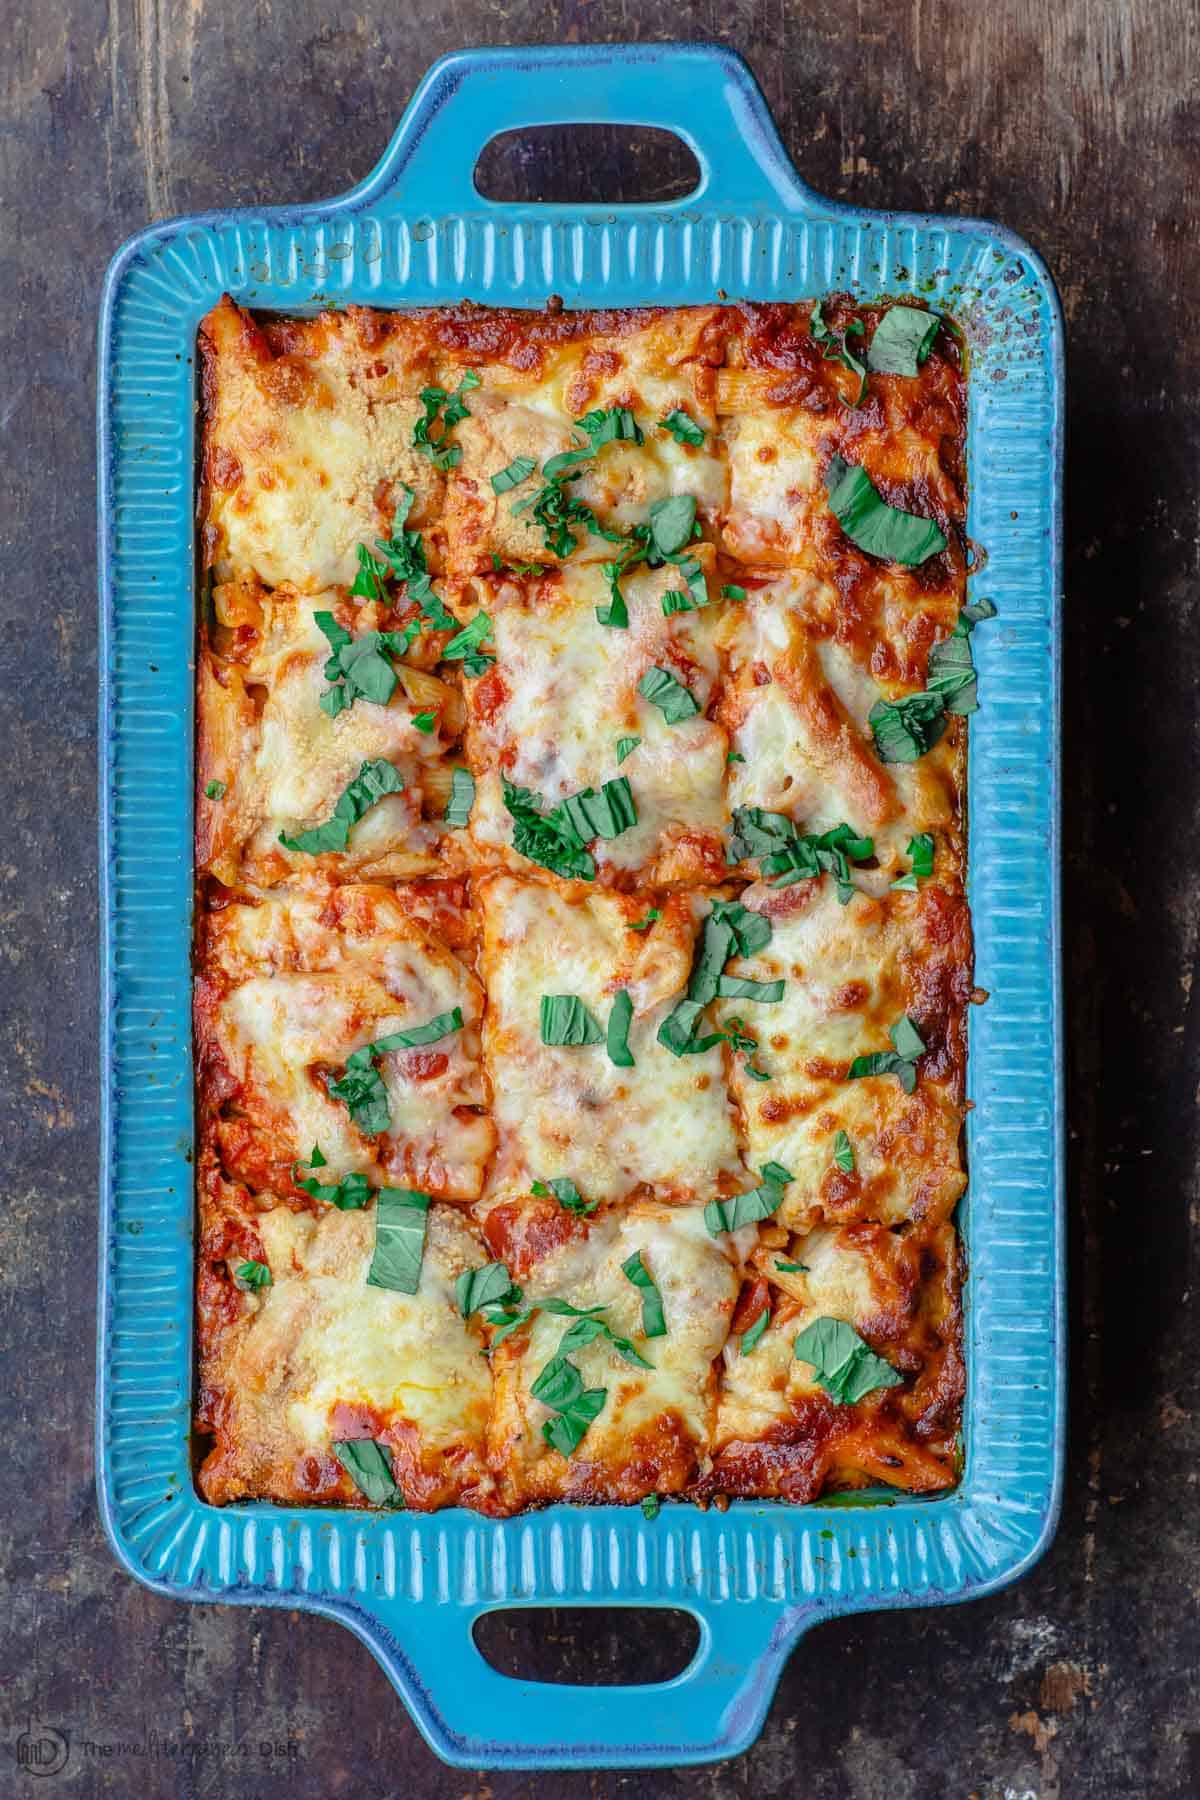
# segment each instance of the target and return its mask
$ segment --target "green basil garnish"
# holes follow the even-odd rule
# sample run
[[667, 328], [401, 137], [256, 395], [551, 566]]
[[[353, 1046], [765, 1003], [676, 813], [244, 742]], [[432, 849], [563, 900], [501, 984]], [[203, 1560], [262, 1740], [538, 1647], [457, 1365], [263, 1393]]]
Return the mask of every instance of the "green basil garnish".
[[328, 1087], [329, 1096], [346, 1102], [354, 1124], [366, 1135], [379, 1135], [390, 1127], [390, 1104], [386, 1085], [374, 1066], [374, 1059], [384, 1054], [426, 1045], [462, 1029], [463, 1017], [460, 1007], [438, 1015], [425, 1025], [389, 1034], [357, 1049], [347, 1058], [344, 1075]]
[[907, 304], [893, 305], [882, 317], [873, 334], [867, 355], [868, 366], [873, 372], [915, 377], [926, 360], [936, 338], [940, 322], [939, 316]]
[[895, 1049], [891, 1051], [871, 1053], [854, 1058], [848, 1069], [847, 1080], [895, 1073], [906, 1094], [914, 1093], [917, 1079], [916, 1060], [927, 1048], [914, 1022], [905, 1014], [888, 1031]]
[[536, 460], [528, 456], [521, 456], [516, 458], [508, 465], [490, 477], [491, 485], [495, 494], [499, 495], [512, 489], [528, 478], [536, 469]]
[[769, 1161], [761, 1167], [762, 1181], [758, 1187], [728, 1199], [710, 1201], [705, 1207], [704, 1220], [709, 1233], [714, 1236], [769, 1217], [779, 1208], [785, 1196], [785, 1188], [795, 1177], [775, 1161]]
[[378, 1191], [376, 1206], [376, 1232], [374, 1253], [367, 1277], [368, 1285], [412, 1295], [418, 1291], [431, 1196], [415, 1190], [385, 1187]]
[[892, 890], [916, 891], [919, 880], [929, 878], [933, 873], [934, 841], [932, 834], [920, 833], [910, 838], [906, 852], [912, 863], [910, 871], [890, 883]]
[[699, 713], [701, 708], [689, 689], [671, 672], [656, 665], [644, 672], [638, 683], [638, 691], [660, 710], [667, 724], [677, 724]]
[[763, 1336], [770, 1322], [771, 1314], [769, 1306], [764, 1307], [747, 1331], [741, 1336], [739, 1348], [742, 1355], [750, 1354]]
[[675, 495], [653, 502], [649, 509], [649, 524], [652, 547], [659, 557], [665, 559], [681, 551], [692, 541], [695, 531], [697, 507], [695, 497], [688, 495]]
[[855, 892], [848, 864], [869, 860], [874, 854], [873, 839], [858, 836], [845, 822], [822, 834], [801, 834], [788, 816], [756, 807], [734, 808], [734, 829], [730, 844], [730, 858], [736, 863], [754, 856], [761, 857], [761, 875], [775, 877], [774, 886], [783, 887], [830, 872], [835, 877], [840, 903], [847, 904]]
[[847, 1133], [843, 1130], [837, 1130], [834, 1142], [833, 1161], [843, 1172], [852, 1173], [855, 1169], [855, 1155], [851, 1141]]
[[575, 994], [542, 995], [540, 1001], [540, 1034], [543, 1045], [574, 1047], [593, 1045], [603, 1042], [605, 1035], [584, 1002]]
[[907, 566], [918, 566], [946, 548], [947, 540], [935, 521], [894, 508], [881, 497], [864, 469], [834, 456], [825, 475], [829, 507], [848, 539], [866, 553]]
[[702, 447], [705, 441], [705, 433], [682, 408], [675, 407], [659, 423], [660, 428], [668, 432], [677, 442], [695, 447]]
[[[419, 396], [426, 415], [413, 425], [412, 448], [430, 459], [437, 470], [446, 471], [457, 466], [463, 456], [461, 446], [448, 443], [450, 432], [459, 421], [469, 415], [469, 410], [462, 398], [463, 394], [481, 385], [481, 377], [473, 370], [466, 370], [453, 393], [436, 386], [426, 387]], [[441, 429], [436, 437], [432, 435], [434, 427], [440, 424]]]
[[256, 1291], [273, 1284], [273, 1278], [269, 1266], [263, 1263], [251, 1260], [242, 1262], [235, 1270], [236, 1279], [250, 1289]]
[[600, 1201], [584, 1201], [574, 1181], [568, 1178], [552, 1178], [547, 1184], [535, 1179], [531, 1184], [531, 1191], [535, 1196], [544, 1197], [553, 1195], [564, 1209], [578, 1216], [588, 1216], [597, 1210]]
[[394, 1478], [391, 1453], [387, 1446], [371, 1439], [336, 1440], [332, 1445], [333, 1452], [359, 1490], [371, 1504], [395, 1508], [404, 1506], [403, 1496]]
[[599, 837], [611, 840], [637, 824], [637, 814], [627, 777], [621, 776], [603, 783], [599, 792], [589, 787], [563, 799], [555, 810], [555, 814], [566, 819], [582, 843]]
[[597, 607], [595, 611], [598, 622], [606, 627], [618, 629], [627, 629], [629, 624], [628, 607], [618, 584], [625, 565], [617, 562], [607, 562], [601, 565], [601, 572], [609, 583], [610, 600], [607, 606]]
[[619, 767], [629, 755], [638, 748], [642, 741], [639, 736], [623, 736], [617, 740], [615, 750], [617, 763]]
[[920, 691], [894, 702], [882, 700], [875, 703], [868, 716], [877, 755], [884, 763], [906, 763], [916, 761], [937, 743], [945, 731], [947, 720], [940, 694]]
[[542, 813], [540, 800], [531, 790], [518, 787], [501, 776], [503, 801], [514, 822], [513, 845], [517, 853], [563, 877], [592, 881], [595, 876], [595, 862], [568, 816], [557, 806], [548, 814]]
[[609, 1060], [616, 1066], [626, 1068], [635, 1067], [635, 1060], [628, 1043], [628, 1034], [633, 1015], [633, 1004], [627, 989], [621, 989], [615, 994], [607, 1025], [606, 1047]]
[[447, 643], [442, 651], [442, 659], [448, 661], [462, 661], [465, 674], [475, 677], [483, 674], [496, 660], [496, 655], [481, 651], [479, 647], [492, 633], [492, 623], [488, 614], [481, 610]]
[[314, 855], [346, 850], [350, 829], [385, 795], [403, 792], [404, 782], [391, 763], [381, 758], [363, 762], [358, 775], [349, 783], [336, 804], [332, 817], [323, 824], [292, 838], [281, 831], [278, 842], [291, 851]]
[[211, 800], [218, 801], [224, 798], [227, 791], [227, 784], [220, 780], [214, 779], [208, 782], [205, 787], [205, 796]]
[[[356, 1172], [346, 1176], [342, 1181], [332, 1184], [322, 1184], [314, 1177], [300, 1177], [298, 1171], [302, 1165], [298, 1161], [292, 1167], [292, 1179], [294, 1184], [313, 1198], [342, 1210], [359, 1210], [369, 1204], [370, 1192], [365, 1174]], [[312, 1168], [326, 1166], [326, 1160], [315, 1145], [307, 1166]]]
[[465, 1319], [477, 1311], [519, 1303], [522, 1291], [513, 1285], [508, 1269], [502, 1262], [494, 1262], [466, 1270], [456, 1280], [456, 1296], [461, 1315]]
[[531, 1395], [556, 1415], [542, 1424], [542, 1434], [547, 1444], [565, 1457], [570, 1457], [580, 1444], [590, 1425], [603, 1409], [607, 1396], [605, 1388], [584, 1389], [582, 1377], [577, 1367], [559, 1355], [546, 1364], [531, 1387]]
[[462, 828], [468, 824], [475, 797], [475, 778], [469, 770], [460, 766], [455, 766], [452, 771], [451, 791], [444, 815], [445, 823], [452, 828]]
[[621, 1265], [623, 1274], [640, 1290], [642, 1297], [642, 1335], [648, 1339], [668, 1335], [661, 1292], [646, 1269], [642, 1253], [638, 1250]]
[[660, 909], [651, 907], [641, 920], [630, 922], [628, 929], [639, 932], [647, 931], [662, 915]]
[[903, 1378], [886, 1360], [876, 1355], [848, 1322], [831, 1317], [822, 1317], [815, 1320], [796, 1336], [793, 1347], [795, 1358], [813, 1364], [815, 1381], [827, 1395], [839, 1405], [852, 1405], [877, 1389], [901, 1385]]

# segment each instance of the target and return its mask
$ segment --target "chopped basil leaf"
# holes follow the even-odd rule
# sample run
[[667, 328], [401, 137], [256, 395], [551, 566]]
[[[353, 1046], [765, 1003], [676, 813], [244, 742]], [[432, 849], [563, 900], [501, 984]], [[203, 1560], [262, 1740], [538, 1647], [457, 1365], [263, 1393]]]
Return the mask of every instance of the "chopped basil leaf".
[[785, 1186], [794, 1179], [791, 1173], [774, 1161], [764, 1164], [760, 1172], [764, 1179], [758, 1187], [728, 1199], [711, 1201], [705, 1206], [704, 1219], [709, 1233], [714, 1236], [725, 1231], [734, 1231], [747, 1224], [757, 1222], [772, 1215], [783, 1204]]
[[227, 791], [227, 785], [223, 781], [215, 779], [209, 781], [205, 787], [205, 796], [211, 800], [218, 801], [224, 798]]
[[646, 699], [659, 708], [667, 724], [676, 724], [699, 713], [700, 706], [688, 688], [671, 672], [656, 665], [646, 671], [638, 682], [638, 690]]
[[475, 782], [473, 774], [465, 767], [455, 766], [452, 771], [452, 782], [450, 795], [444, 816], [446, 824], [453, 828], [464, 828], [468, 823], [475, 796]]
[[670, 590], [662, 596], [662, 611], [666, 617], [681, 611], [693, 611], [707, 607], [710, 602], [705, 574], [697, 558], [690, 554], [679, 554], [666, 558], [667, 562], [678, 569], [687, 585], [687, 593], [680, 590]]
[[236, 1279], [250, 1289], [256, 1291], [273, 1284], [273, 1278], [269, 1266], [263, 1263], [251, 1260], [242, 1262], [235, 1270]]
[[391, 763], [381, 758], [362, 763], [358, 776], [349, 783], [336, 804], [332, 817], [323, 824], [293, 838], [282, 832], [278, 835], [280, 843], [289, 850], [314, 855], [346, 849], [351, 827], [384, 796], [404, 791], [403, 780]]
[[514, 1287], [509, 1271], [503, 1262], [494, 1262], [466, 1270], [458, 1278], [456, 1284], [456, 1296], [461, 1315], [465, 1319], [486, 1307], [505, 1306], [512, 1303], [514, 1295], [519, 1302], [520, 1290]]
[[[603, 1319], [595, 1315], [605, 1311], [602, 1306], [580, 1313], [564, 1335], [559, 1347], [559, 1355], [564, 1356], [577, 1349], [584, 1347], [602, 1336], [628, 1363], [643, 1369], [651, 1369], [654, 1365], [644, 1358], [631, 1341], [615, 1334]], [[542, 1302], [544, 1310], [555, 1310], [551, 1303]]]
[[391, 1453], [387, 1446], [370, 1438], [335, 1441], [332, 1445], [333, 1452], [360, 1491], [371, 1504], [401, 1508], [404, 1503], [402, 1494], [394, 1478]]
[[702, 1053], [722, 1041], [726, 1034], [720, 1031], [697, 1037], [695, 1033], [704, 1009], [718, 994], [725, 963], [735, 952], [743, 957], [757, 953], [771, 940], [770, 921], [736, 902], [726, 902], [715, 900], [706, 919], [690, 975], [686, 998], [678, 1002], [659, 1027], [658, 1041], [676, 1056]]
[[693, 539], [697, 501], [691, 495], [675, 495], [652, 503], [649, 509], [649, 524], [653, 547], [659, 556], [665, 558], [684, 549]]
[[841, 333], [828, 325], [824, 319], [821, 302], [814, 303], [810, 321], [810, 337], [823, 345], [822, 360], [838, 362], [859, 379], [859, 387], [855, 398], [847, 403], [852, 407], [860, 407], [867, 393], [867, 371], [862, 362], [850, 351], [847, 340], [852, 336], [862, 337], [866, 331], [861, 320], [852, 319]]
[[991, 601], [985, 599], [962, 609], [950, 634], [931, 648], [928, 659], [927, 691], [940, 695], [947, 713], [966, 715], [978, 710], [977, 679], [970, 639], [974, 627], [980, 620], [994, 616], [996, 609]]
[[639, 736], [623, 736], [616, 741], [616, 759], [618, 766], [640, 745], [642, 740]]
[[661, 1510], [661, 1502], [657, 1493], [650, 1493], [642, 1498], [641, 1507], [643, 1517], [648, 1521], [652, 1521], [658, 1517]]
[[437, 1016], [425, 1025], [390, 1034], [360, 1047], [349, 1055], [342, 1078], [329, 1084], [328, 1091], [331, 1097], [346, 1102], [354, 1124], [366, 1135], [377, 1136], [390, 1128], [390, 1103], [386, 1085], [374, 1066], [374, 1059], [384, 1054], [425, 1045], [438, 1040], [462, 1028], [463, 1020], [461, 1009], [457, 1007]]
[[309, 1167], [323, 1167], [327, 1165], [327, 1160], [322, 1153], [318, 1144], [314, 1144], [313, 1149], [308, 1160]]
[[892, 1073], [896, 1074], [905, 1092], [911, 1094], [915, 1089], [917, 1077], [915, 1061], [927, 1048], [916, 1026], [908, 1015], [903, 1015], [888, 1031], [895, 1049], [891, 1051], [873, 1053], [856, 1057], [849, 1066], [847, 1079], [856, 1079]]
[[777, 1271], [786, 1273], [797, 1272], [810, 1272], [809, 1266], [798, 1262], [785, 1262], [776, 1260], [775, 1267]]
[[867, 355], [868, 367], [875, 372], [915, 377], [926, 360], [935, 340], [940, 323], [939, 316], [907, 304], [893, 305], [882, 317], [873, 334]]
[[627, 777], [621, 776], [604, 782], [600, 791], [589, 788], [564, 798], [554, 810], [553, 816], [565, 819], [581, 843], [585, 843], [597, 837], [614, 839], [637, 823], [637, 814]]
[[338, 623], [330, 611], [316, 611], [313, 617], [332, 648], [324, 670], [326, 679], [336, 684], [320, 696], [321, 711], [334, 718], [360, 698], [382, 705], [390, 701], [398, 680], [388, 657], [405, 655], [411, 644], [408, 628], [403, 633], [370, 631], [356, 639]]
[[906, 852], [912, 863], [910, 872], [890, 883], [893, 890], [917, 891], [918, 881], [933, 875], [934, 841], [932, 834], [920, 833], [909, 839]]
[[441, 654], [444, 661], [462, 661], [466, 675], [475, 676], [483, 674], [496, 660], [495, 655], [479, 650], [480, 644], [492, 634], [492, 623], [488, 614], [481, 610], [444, 646]]
[[684, 591], [676, 589], [670, 589], [662, 595], [662, 609], [664, 616], [671, 616], [680, 612], [689, 612], [697, 610], [695, 605]]
[[643, 918], [629, 924], [628, 929], [640, 932], [648, 930], [662, 916], [660, 908], [651, 907]]
[[745, 763], [746, 759], [743, 754], [735, 750], [732, 750], [727, 753], [726, 760], [727, 764], [741, 763]]
[[785, 984], [782, 978], [766, 982], [745, 978], [722, 975], [718, 982], [717, 993], [719, 997], [745, 999], [766, 1004], [773, 1004], [782, 1000]]
[[502, 793], [505, 805], [514, 820], [513, 846], [517, 852], [562, 877], [593, 880], [595, 876], [595, 863], [568, 816], [557, 806], [548, 815], [541, 812], [539, 799], [531, 790], [517, 787], [502, 776]]
[[300, 1178], [296, 1172], [300, 1165], [293, 1166], [292, 1178], [295, 1185], [307, 1193], [313, 1198], [332, 1205], [339, 1210], [358, 1210], [366, 1206], [370, 1198], [370, 1192], [365, 1174], [356, 1172], [348, 1175], [341, 1181], [335, 1184], [321, 1184], [314, 1178]]
[[642, 1335], [648, 1339], [668, 1335], [661, 1292], [646, 1269], [641, 1251], [637, 1251], [622, 1264], [622, 1272], [642, 1293]]
[[843, 1172], [852, 1173], [855, 1169], [855, 1155], [851, 1141], [847, 1133], [843, 1130], [837, 1130], [834, 1142], [833, 1161]]
[[603, 1042], [605, 1035], [589, 1010], [579, 997], [571, 994], [547, 995], [540, 998], [540, 1032], [542, 1044], [553, 1046], [587, 1046]]
[[765, 1082], [773, 1079], [768, 1072], [758, 1067], [754, 1060], [759, 1048], [758, 1039], [746, 1031], [744, 1021], [739, 1017], [730, 1015], [722, 1028], [721, 1034], [735, 1053], [743, 1053], [745, 1060], [742, 1066], [745, 1074], [757, 1082]]
[[668, 431], [677, 442], [695, 447], [703, 446], [705, 439], [705, 433], [682, 408], [675, 407], [659, 423], [660, 429]]
[[934, 521], [891, 507], [878, 492], [864, 469], [834, 456], [825, 477], [830, 510], [851, 542], [869, 554], [908, 566], [918, 566], [946, 548], [947, 539]]
[[617, 562], [607, 562], [601, 565], [601, 572], [609, 583], [610, 597], [609, 605], [595, 608], [596, 617], [599, 623], [610, 628], [628, 629], [629, 619], [627, 605], [618, 582], [625, 566]]
[[644, 436], [630, 409], [620, 406], [607, 409], [594, 409], [574, 422], [585, 431], [590, 440], [591, 452], [595, 454], [604, 444], [614, 441], [629, 441], [639, 445], [643, 444]]
[[858, 836], [845, 822], [822, 834], [799, 834], [793, 821], [785, 815], [752, 806], [734, 809], [734, 832], [730, 842], [730, 857], [735, 863], [752, 856], [761, 856], [761, 874], [775, 877], [774, 886], [785, 887], [803, 879], [812, 879], [827, 871], [835, 877], [839, 900], [845, 905], [856, 892], [850, 878], [850, 862], [864, 862], [874, 855], [873, 839]]
[[[429, 386], [419, 396], [426, 415], [414, 424], [411, 443], [413, 448], [430, 459], [438, 470], [445, 471], [457, 466], [462, 458], [462, 446], [448, 443], [449, 435], [455, 425], [469, 415], [469, 410], [462, 398], [463, 394], [480, 385], [480, 378], [474, 370], [467, 370], [452, 393], [440, 387]], [[436, 437], [432, 435], [432, 428], [440, 423], [441, 428]]]
[[431, 734], [435, 728], [437, 714], [431, 711], [427, 711], [412, 715], [411, 724], [418, 730], [425, 734]]
[[376, 1231], [374, 1253], [366, 1279], [368, 1285], [413, 1295], [418, 1291], [431, 1196], [415, 1190], [385, 1187], [378, 1191], [376, 1207]]
[[740, 1341], [740, 1354], [747, 1355], [751, 1353], [765, 1332], [770, 1322], [771, 1314], [769, 1306], [764, 1307], [747, 1331], [742, 1334]]
[[536, 460], [528, 456], [521, 456], [516, 458], [508, 465], [490, 477], [491, 485], [494, 492], [498, 495], [510, 490], [528, 478], [536, 469]]
[[536, 1180], [531, 1183], [531, 1191], [535, 1196], [546, 1197], [552, 1194], [564, 1209], [578, 1216], [587, 1216], [596, 1211], [600, 1201], [584, 1202], [574, 1181], [568, 1178], [553, 1178], [547, 1184]]
[[461, 1008], [455, 1007], [436, 1016], [425, 1025], [389, 1034], [353, 1052], [348, 1059], [347, 1067], [367, 1066], [372, 1057], [400, 1050], [424, 1046], [462, 1029], [463, 1019]]
[[542, 1432], [545, 1441], [563, 1456], [568, 1458], [578, 1448], [590, 1425], [603, 1409], [608, 1391], [603, 1388], [585, 1390], [579, 1369], [560, 1355], [552, 1359], [543, 1369], [531, 1387], [531, 1396], [551, 1409], [555, 1416], [543, 1423]]
[[629, 1048], [628, 1034], [633, 1015], [633, 1004], [628, 990], [623, 988], [615, 994], [607, 1025], [606, 1044], [608, 1058], [617, 1067], [630, 1068], [635, 1066], [635, 1059]]
[[947, 723], [943, 701], [939, 694], [921, 691], [894, 702], [882, 700], [875, 703], [868, 716], [878, 757], [885, 763], [906, 763], [918, 760], [941, 738]]
[[972, 627], [980, 622], [997, 616], [997, 609], [993, 601], [983, 596], [977, 601], [964, 606], [960, 614], [960, 621], [965, 621]]
[[810, 1363], [814, 1370], [814, 1378], [823, 1391], [838, 1404], [852, 1405], [877, 1389], [901, 1385], [903, 1378], [886, 1360], [874, 1353], [853, 1327], [841, 1319], [821, 1316], [796, 1335], [793, 1346], [795, 1358]]
[[722, 597], [738, 602], [744, 602], [747, 598], [747, 593], [744, 587], [731, 583], [722, 585], [721, 592]]

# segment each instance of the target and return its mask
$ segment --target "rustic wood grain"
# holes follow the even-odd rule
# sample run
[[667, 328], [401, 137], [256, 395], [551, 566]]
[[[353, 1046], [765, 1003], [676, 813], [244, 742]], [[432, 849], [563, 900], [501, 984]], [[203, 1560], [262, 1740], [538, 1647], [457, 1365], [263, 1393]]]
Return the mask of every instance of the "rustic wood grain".
[[[1191, 988], [1200, 913], [1196, 754], [1200, 316], [1195, 269], [1200, 187], [1200, 12], [1191, 0], [918, 0], [874, 7], [809, 0], [667, 6], [662, 0], [447, 0], [383, 7], [364, 0], [9, 0], [0, 75], [5, 450], [0, 649], [4, 737], [0, 906], [3, 1195], [0, 1212], [0, 1341], [7, 1346], [0, 1537], [6, 1580], [0, 1683], [2, 1754], [31, 1718], [71, 1735], [70, 1792], [82, 1796], [460, 1796], [688, 1795], [920, 1800], [1196, 1795], [1200, 1790], [1196, 1372], [1197, 1022]], [[415, 82], [433, 56], [465, 43], [714, 36], [749, 55], [800, 169], [816, 187], [863, 204], [992, 214], [1034, 240], [1060, 279], [1071, 337], [1065, 833], [1072, 1140], [1074, 1396], [1067, 1504], [1058, 1543], [1017, 1589], [965, 1608], [838, 1622], [806, 1639], [788, 1669], [761, 1741], [746, 1758], [705, 1772], [564, 1777], [460, 1776], [433, 1761], [368, 1653], [335, 1625], [262, 1611], [184, 1607], [148, 1594], [116, 1569], [96, 1524], [90, 1445], [96, 1143], [94, 825], [93, 331], [99, 279], [112, 248], [146, 219], [209, 206], [310, 199], [338, 191], [372, 166]], [[637, 1675], [642, 1635], [619, 1622], [512, 1629], [500, 1648], [526, 1668]], [[596, 198], [666, 190], [674, 172], [653, 152], [623, 161], [537, 148], [520, 170], [534, 184], [594, 179]], [[39, 1784], [0, 1760], [0, 1790], [33, 1791]]]

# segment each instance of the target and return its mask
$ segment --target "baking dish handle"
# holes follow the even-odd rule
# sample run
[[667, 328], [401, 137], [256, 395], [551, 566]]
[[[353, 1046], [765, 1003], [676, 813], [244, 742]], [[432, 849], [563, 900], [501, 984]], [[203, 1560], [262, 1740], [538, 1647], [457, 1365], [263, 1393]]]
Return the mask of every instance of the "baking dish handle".
[[[396, 1602], [395, 1635], [363, 1632], [401, 1687], [426, 1740], [439, 1755], [454, 1765], [476, 1769], [669, 1766], [713, 1760], [740, 1753], [757, 1737], [783, 1665], [798, 1636], [830, 1610], [819, 1602], [790, 1607], [762, 1600], [716, 1603], [674, 1598], [671, 1605], [696, 1617], [701, 1639], [690, 1664], [670, 1681], [633, 1686], [594, 1686], [523, 1680], [497, 1672], [473, 1641], [472, 1625], [488, 1608], [435, 1607], [413, 1612]], [[653, 1607], [625, 1606], [639, 1631], [652, 1630]], [[580, 1596], [560, 1597], [558, 1604], [579, 1606]], [[376, 1601], [378, 1619], [386, 1626], [385, 1606]]]
[[744, 60], [723, 47], [704, 43], [579, 45], [466, 50], [443, 57], [428, 72], [413, 97], [381, 163], [358, 196], [411, 214], [444, 215], [492, 208], [474, 186], [473, 173], [485, 145], [500, 133], [536, 126], [605, 123], [660, 128], [678, 135], [692, 151], [700, 167], [700, 186], [678, 200], [618, 208], [621, 212], [685, 212], [703, 197], [708, 206], [799, 211], [815, 208], [815, 198], [798, 178], [778, 136], [762, 95]]

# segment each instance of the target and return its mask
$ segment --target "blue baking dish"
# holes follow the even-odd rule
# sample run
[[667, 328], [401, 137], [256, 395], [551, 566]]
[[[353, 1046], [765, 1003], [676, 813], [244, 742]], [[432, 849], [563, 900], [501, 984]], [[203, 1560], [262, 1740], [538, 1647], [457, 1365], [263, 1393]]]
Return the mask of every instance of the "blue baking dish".
[[[746, 65], [714, 45], [682, 44], [467, 51], [441, 60], [423, 80], [374, 174], [342, 198], [295, 209], [208, 213], [148, 228], [123, 246], [107, 274], [100, 327], [99, 480], [103, 1071], [97, 1463], [101, 1510], [116, 1554], [130, 1573], [165, 1595], [304, 1609], [340, 1619], [373, 1650], [438, 1755], [465, 1767], [681, 1766], [743, 1751], [759, 1732], [784, 1660], [809, 1626], [842, 1613], [943, 1603], [985, 1594], [1018, 1576], [1044, 1551], [1057, 1522], [1064, 1432], [1063, 1131], [1058, 873], [1059, 687], [1063, 354], [1060, 312], [1049, 273], [1028, 246], [995, 224], [861, 211], [817, 196], [795, 174]], [[191, 1477], [193, 1221], [190, 984], [196, 324], [223, 290], [252, 307], [302, 312], [349, 300], [386, 306], [473, 301], [538, 306], [553, 292], [569, 307], [808, 297], [837, 289], [860, 295], [913, 294], [955, 316], [969, 343], [969, 530], [980, 568], [973, 590], [993, 597], [1000, 617], [975, 639], [985, 702], [970, 731], [970, 888], [985, 1006], [973, 1010], [970, 1061], [967, 1335], [968, 1378], [962, 1484], [946, 1498], [851, 1504], [734, 1503], [724, 1512], [670, 1504], [651, 1522], [636, 1508], [562, 1506], [498, 1523], [458, 1510], [427, 1516], [202, 1504]], [[477, 157], [493, 135], [525, 126], [580, 122], [657, 126], [677, 133], [698, 159], [700, 186], [675, 203], [601, 208], [493, 205], [472, 184]], [[699, 1649], [679, 1677], [653, 1686], [558, 1688], [499, 1675], [474, 1646], [472, 1624], [491, 1608], [552, 1605], [682, 1607], [699, 1621]]]

